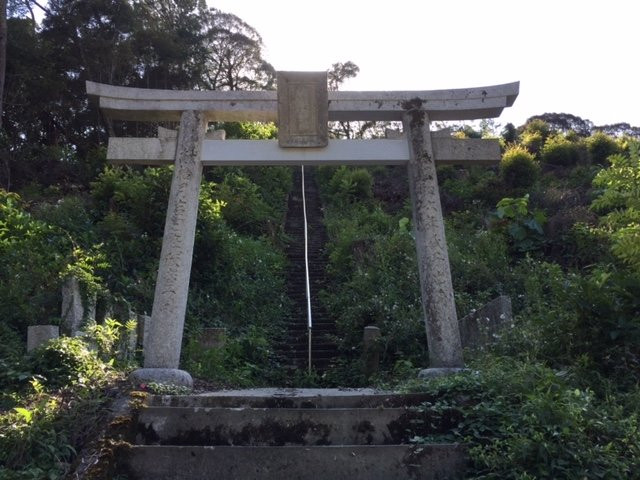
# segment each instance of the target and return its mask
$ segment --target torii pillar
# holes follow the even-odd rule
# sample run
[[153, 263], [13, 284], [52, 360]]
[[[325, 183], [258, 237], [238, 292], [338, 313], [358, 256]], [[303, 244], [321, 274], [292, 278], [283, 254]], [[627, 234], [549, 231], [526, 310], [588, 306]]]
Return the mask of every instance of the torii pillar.
[[201, 152], [207, 126], [205, 113], [201, 111], [187, 110], [182, 113], [176, 146], [174, 170], [172, 179], [151, 317], [151, 323], [144, 348], [144, 368], [132, 372], [133, 383], [156, 382], [191, 387], [193, 383], [190, 373], [179, 369], [180, 357], [195, 236], [202, 169]]
[[462, 347], [456, 309], [438, 185], [437, 180], [435, 157], [433, 152], [429, 118], [427, 112], [421, 109], [421, 101], [406, 104], [407, 110], [403, 117], [403, 127], [409, 143], [408, 174], [413, 216], [413, 227], [416, 245], [422, 304], [428, 344], [430, 367], [434, 369], [463, 367]]

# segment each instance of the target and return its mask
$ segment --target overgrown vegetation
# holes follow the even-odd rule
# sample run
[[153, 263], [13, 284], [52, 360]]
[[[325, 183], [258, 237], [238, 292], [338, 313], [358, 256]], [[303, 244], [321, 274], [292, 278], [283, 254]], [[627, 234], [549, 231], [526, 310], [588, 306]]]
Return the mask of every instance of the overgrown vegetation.
[[[466, 354], [470, 372], [426, 384], [415, 379], [417, 367], [426, 366], [428, 357], [420, 299], [406, 174], [402, 168], [320, 168], [317, 176], [325, 205], [329, 283], [321, 295], [326, 311], [337, 320], [340, 357], [328, 372], [301, 372], [293, 380], [298, 385], [375, 385], [431, 392], [434, 400], [423, 407], [434, 422], [447, 421], [454, 426], [448, 436], [431, 437], [428, 426], [416, 441], [460, 441], [470, 445], [470, 478], [638, 478], [640, 379], [640, 129], [624, 124], [600, 126], [570, 114], [544, 114], [502, 129], [503, 159], [497, 167], [438, 167], [458, 315], [463, 316], [503, 293], [511, 297], [516, 318], [491, 346]], [[103, 123], [94, 104], [86, 102], [84, 80], [157, 88], [272, 89], [274, 69], [262, 58], [260, 35], [240, 19], [193, 2], [169, 2], [158, 10], [148, 2], [77, 2], [51, 1], [41, 26], [36, 26], [20, 2], [10, 2], [7, 75], [0, 153], [0, 477], [10, 479], [63, 478], [105, 414], [104, 406], [116, 393], [115, 385], [141, 358], [131, 338], [137, 324], [128, 312], [150, 313], [172, 168], [106, 168], [104, 141], [108, 132], [125, 136], [154, 135], [157, 126], [130, 122]], [[207, 168], [202, 185], [183, 351], [182, 365], [197, 377], [221, 386], [273, 385], [284, 380], [274, 348], [290, 305], [286, 297], [283, 222], [292, 175], [286, 167]], [[79, 280], [86, 301], [97, 296], [99, 310], [114, 312], [84, 326], [85, 337], [56, 339], [27, 356], [24, 349], [27, 326], [60, 323], [60, 287], [70, 276]], [[361, 333], [368, 324], [380, 327], [381, 371], [371, 379], [364, 376]], [[218, 124], [230, 138], [274, 139], [278, 132], [273, 124]], [[346, 137], [378, 135], [383, 128], [370, 122], [354, 125], [342, 122], [331, 131]], [[359, 71], [357, 65], [336, 62], [329, 76], [332, 90]], [[453, 135], [464, 139], [498, 134], [487, 121], [480, 126], [462, 125]], [[227, 329], [223, 347], [205, 348], [199, 338], [208, 327]], [[153, 384], [143, 386], [150, 392], [181, 394], [179, 389]]]
[[[490, 168], [439, 168], [439, 176], [458, 313], [462, 317], [502, 293], [511, 296], [515, 312], [514, 324], [502, 332], [494, 344], [465, 355], [471, 372], [433, 382], [416, 381], [416, 367], [426, 365], [422, 318], [418, 291], [407, 187], [396, 167], [353, 170], [343, 167], [322, 172], [329, 240], [331, 287], [324, 292], [325, 304], [339, 319], [342, 362], [334, 372], [353, 383], [368, 384], [361, 372], [361, 338], [364, 325], [381, 327], [382, 367], [376, 379], [380, 385], [430, 392], [434, 400], [423, 407], [431, 425], [453, 424], [450, 434], [434, 437], [428, 424], [415, 442], [458, 441], [467, 444], [472, 462], [468, 478], [638, 478], [638, 381], [640, 370], [640, 270], [637, 261], [637, 186], [638, 142], [624, 137], [614, 138], [598, 133], [585, 138], [572, 131], [558, 132], [539, 118], [522, 127], [518, 138], [509, 128], [510, 143], [498, 172]], [[370, 179], [356, 183], [351, 177], [364, 178], [368, 172]]]

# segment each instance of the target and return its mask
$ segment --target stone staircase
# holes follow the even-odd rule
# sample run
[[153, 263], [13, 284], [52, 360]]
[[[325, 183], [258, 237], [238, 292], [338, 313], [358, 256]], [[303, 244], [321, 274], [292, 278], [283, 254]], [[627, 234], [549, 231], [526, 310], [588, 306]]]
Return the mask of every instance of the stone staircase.
[[[283, 364], [300, 369], [308, 367], [308, 343], [307, 306], [304, 255], [304, 219], [300, 167], [294, 167], [293, 189], [289, 195], [287, 215], [285, 222], [285, 232], [288, 238], [286, 250], [288, 262], [287, 275], [287, 293], [293, 304], [290, 317], [286, 319], [287, 334], [277, 349]], [[314, 169], [308, 166], [305, 170], [305, 186], [308, 232], [309, 267], [313, 326], [312, 335], [312, 367], [318, 371], [324, 371], [337, 354], [337, 347], [330, 337], [336, 333], [335, 323], [323, 308], [318, 299], [318, 294], [325, 285], [326, 279], [325, 272], [326, 260], [324, 248], [327, 239], [320, 198], [314, 176]]]
[[193, 480], [197, 479], [238, 480], [301, 480], [322, 478], [328, 480], [455, 479], [463, 477], [465, 458], [462, 446], [450, 444], [411, 445], [409, 441], [416, 434], [435, 433], [451, 425], [432, 425], [427, 414], [410, 408], [428, 399], [422, 394], [401, 395], [374, 391], [370, 389], [349, 390], [327, 389], [258, 389], [247, 391], [226, 391], [190, 396], [150, 396], [138, 416], [136, 442], [120, 458], [120, 470], [131, 480]]

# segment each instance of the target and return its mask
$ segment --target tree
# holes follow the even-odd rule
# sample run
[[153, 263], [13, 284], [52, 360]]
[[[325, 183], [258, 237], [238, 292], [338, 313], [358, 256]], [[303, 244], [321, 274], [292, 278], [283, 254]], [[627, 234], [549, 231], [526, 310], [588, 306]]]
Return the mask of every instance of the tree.
[[2, 128], [3, 110], [4, 86], [5, 80], [6, 60], [7, 38], [7, 0], [0, 0], [0, 132]]
[[97, 148], [106, 141], [106, 128], [121, 135], [139, 134], [150, 130], [153, 126], [127, 122], [114, 122], [104, 126], [99, 109], [88, 101], [85, 89], [86, 80], [118, 85], [151, 88], [182, 89], [254, 89], [273, 88], [275, 71], [262, 55], [262, 39], [254, 29], [237, 17], [207, 7], [205, 0], [50, 0], [40, 30], [28, 16], [34, 0], [12, 0], [12, 9], [22, 17], [10, 19], [4, 121], [11, 151], [2, 156], [6, 164], [6, 179], [11, 178], [14, 186], [33, 181], [45, 184], [61, 182], [87, 185], [97, 175], [104, 163], [103, 155], [96, 154]]
[[564, 113], [544, 113], [544, 114], [533, 116], [528, 119], [526, 123], [528, 124], [535, 120], [539, 120], [544, 122], [553, 130], [567, 134], [569, 131], [573, 131], [584, 137], [589, 136], [594, 128], [593, 123], [589, 120], [585, 120], [575, 115]]
[[[383, 137], [385, 133], [385, 127], [389, 125], [389, 122], [379, 122], [367, 121], [349, 122], [341, 121], [339, 122], [333, 122], [330, 127], [330, 132], [334, 137], [351, 138], [378, 137]], [[360, 69], [355, 63], [351, 61], [343, 62], [335, 62], [327, 74], [329, 91], [337, 91], [347, 79], [356, 77]]]
[[205, 55], [204, 60], [205, 69], [203, 83], [204, 88], [218, 90], [240, 90], [273, 89], [275, 82], [275, 69], [262, 56], [262, 39], [256, 30], [236, 16], [212, 8], [206, 17], [206, 31], [204, 38]]
[[502, 137], [507, 144], [516, 143], [518, 139], [518, 133], [516, 127], [511, 123], [507, 123], [501, 132]]
[[356, 77], [360, 70], [358, 66], [351, 61], [334, 63], [328, 73], [328, 88], [332, 91], [337, 91], [340, 87], [347, 79]]

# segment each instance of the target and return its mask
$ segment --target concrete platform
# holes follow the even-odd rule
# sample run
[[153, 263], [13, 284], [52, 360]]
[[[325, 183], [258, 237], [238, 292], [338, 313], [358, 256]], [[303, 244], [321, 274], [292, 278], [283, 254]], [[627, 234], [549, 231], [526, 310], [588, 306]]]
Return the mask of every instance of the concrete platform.
[[140, 412], [137, 444], [186, 445], [243, 445], [266, 446], [301, 445], [372, 445], [408, 444], [411, 438], [417, 434], [417, 428], [424, 430], [429, 421], [424, 413], [405, 408], [336, 408], [330, 409], [258, 408], [147, 407]]
[[259, 388], [243, 390], [226, 390], [183, 396], [157, 395], [148, 397], [147, 403], [149, 406], [196, 407], [210, 408], [221, 407], [237, 408], [241, 407], [262, 408], [355, 408], [396, 407], [415, 406], [433, 399], [429, 394], [401, 394], [369, 388], [350, 389], [284, 388]]
[[335, 446], [313, 447], [296, 446], [276, 447], [225, 447], [165, 446], [135, 446], [130, 452], [127, 475], [131, 480], [212, 480], [216, 479], [235, 480], [304, 480], [321, 478], [335, 480], [438, 480], [463, 478], [465, 464], [463, 448], [454, 444], [418, 446]]

